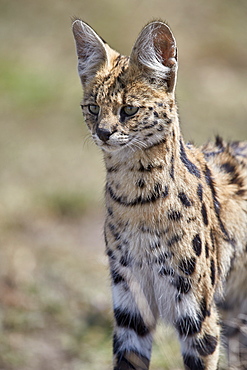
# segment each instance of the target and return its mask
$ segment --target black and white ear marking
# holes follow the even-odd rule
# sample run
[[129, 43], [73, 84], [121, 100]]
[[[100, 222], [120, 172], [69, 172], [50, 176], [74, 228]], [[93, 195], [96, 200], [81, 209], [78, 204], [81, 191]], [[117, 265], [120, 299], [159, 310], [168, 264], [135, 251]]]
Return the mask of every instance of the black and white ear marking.
[[177, 64], [177, 51], [175, 39], [169, 27], [164, 23], [159, 21], [155, 21], [148, 24], [141, 32], [135, 44], [130, 57], [130, 62], [136, 64], [138, 68], [148, 75], [153, 75], [153, 77], [160, 79], [165, 80], [168, 92], [172, 92], [175, 89], [178, 62]]
[[94, 77], [96, 73], [102, 65], [108, 62], [108, 58], [106, 46], [102, 40], [93, 29], [81, 20], [75, 20], [72, 25], [72, 28], [74, 36], [78, 58], [78, 72], [81, 79], [82, 84], [84, 85]]

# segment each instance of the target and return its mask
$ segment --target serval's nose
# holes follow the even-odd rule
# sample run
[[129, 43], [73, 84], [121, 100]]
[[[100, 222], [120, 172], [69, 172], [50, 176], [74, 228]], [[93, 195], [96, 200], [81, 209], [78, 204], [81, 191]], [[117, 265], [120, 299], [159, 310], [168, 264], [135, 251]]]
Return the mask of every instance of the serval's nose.
[[97, 127], [96, 132], [98, 136], [100, 139], [101, 140], [106, 143], [108, 140], [112, 132], [105, 128], [103, 128]]

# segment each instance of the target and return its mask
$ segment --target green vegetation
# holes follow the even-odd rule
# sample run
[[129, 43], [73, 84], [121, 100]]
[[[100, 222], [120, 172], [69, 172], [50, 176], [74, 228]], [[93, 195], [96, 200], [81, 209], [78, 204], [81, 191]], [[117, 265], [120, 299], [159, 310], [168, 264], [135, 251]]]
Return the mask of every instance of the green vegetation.
[[[246, 139], [247, 96], [246, 91], [247, 40], [246, 1], [217, 0], [213, 2], [176, 0], [172, 2], [167, 0], [129, 0], [117, 2], [112, 0], [81, 0], [61, 1], [2, 0], [0, 4], [0, 97], [1, 132], [0, 139], [0, 216], [1, 221], [0, 246], [0, 369], [9, 370], [107, 370], [111, 368], [111, 334], [112, 320], [109, 281], [102, 233], [104, 213], [103, 202], [104, 170], [99, 150], [92, 144], [82, 120], [79, 104], [82, 93], [76, 71], [76, 58], [70, 26], [70, 17], [75, 14], [86, 20], [114, 47], [126, 54], [130, 51], [133, 43], [142, 26], [152, 18], [161, 18], [168, 20], [175, 33], [179, 47], [180, 69], [177, 93], [182, 121], [182, 127], [186, 137], [200, 143], [217, 133], [222, 133], [225, 138]], [[182, 369], [178, 344], [172, 330], [161, 328], [158, 333], [153, 355], [153, 370], [170, 369]]]

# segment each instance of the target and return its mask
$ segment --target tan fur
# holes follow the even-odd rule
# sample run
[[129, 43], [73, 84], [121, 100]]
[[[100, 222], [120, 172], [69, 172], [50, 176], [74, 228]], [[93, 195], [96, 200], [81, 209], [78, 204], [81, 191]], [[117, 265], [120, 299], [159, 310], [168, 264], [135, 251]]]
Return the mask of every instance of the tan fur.
[[[113, 279], [113, 296], [116, 325], [114, 339], [115, 369], [148, 369], [152, 334], [159, 316], [176, 326], [181, 339], [181, 345], [186, 369], [217, 369], [220, 331], [217, 304], [221, 307], [225, 318], [234, 317], [247, 311], [246, 290], [247, 195], [247, 143], [226, 143], [219, 139], [200, 148], [185, 144], [181, 135], [174, 93], [177, 67], [176, 44], [170, 29], [163, 22], [152, 22], [143, 29], [136, 42], [129, 59], [112, 50], [96, 36], [96, 43], [100, 53], [96, 58], [97, 70], [87, 79], [79, 69], [84, 89], [83, 111], [86, 122], [97, 145], [102, 148], [107, 172], [106, 181], [106, 204], [107, 212], [105, 226], [106, 247]], [[80, 66], [80, 57], [89, 71], [92, 60], [85, 59], [85, 53], [80, 56], [80, 51], [84, 44], [90, 43], [82, 28], [88, 27], [78, 19], [73, 26]], [[139, 107], [138, 113], [123, 119], [124, 106]], [[99, 107], [98, 115], [92, 115], [89, 110], [90, 104]], [[133, 326], [133, 316], [139, 324], [138, 329]]]

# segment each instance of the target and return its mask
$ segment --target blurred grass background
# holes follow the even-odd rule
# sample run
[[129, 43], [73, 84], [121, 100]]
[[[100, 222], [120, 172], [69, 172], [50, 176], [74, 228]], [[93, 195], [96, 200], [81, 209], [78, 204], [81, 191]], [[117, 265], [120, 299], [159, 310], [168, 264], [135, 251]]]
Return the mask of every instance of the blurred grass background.
[[[186, 139], [201, 143], [219, 132], [227, 139], [247, 139], [247, 0], [217, 0], [213, 1], [191, 0], [127, 0], [123, 1], [105, 0], [35, 0], [0, 0], [0, 189], [0, 370], [7, 370], [99, 370], [111, 369], [111, 334], [112, 320], [109, 281], [102, 237], [104, 171], [100, 152], [91, 142], [82, 120], [79, 104], [82, 93], [76, 69], [76, 58], [70, 26], [70, 17], [77, 15], [89, 23], [110, 45], [123, 53], [128, 54], [141, 28], [151, 19], [158, 18], [168, 21], [177, 38], [180, 66], [177, 92], [183, 131]], [[178, 346], [171, 329], [159, 329], [153, 355], [152, 369], [182, 369]]]

